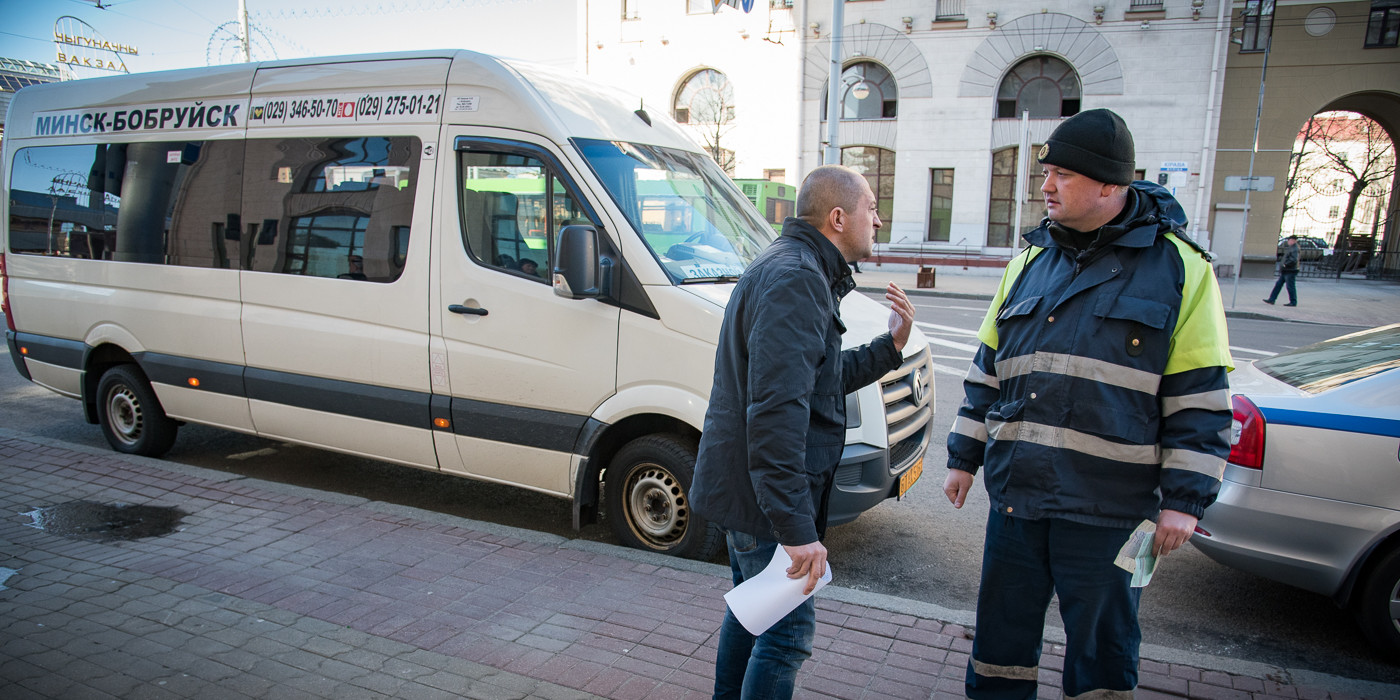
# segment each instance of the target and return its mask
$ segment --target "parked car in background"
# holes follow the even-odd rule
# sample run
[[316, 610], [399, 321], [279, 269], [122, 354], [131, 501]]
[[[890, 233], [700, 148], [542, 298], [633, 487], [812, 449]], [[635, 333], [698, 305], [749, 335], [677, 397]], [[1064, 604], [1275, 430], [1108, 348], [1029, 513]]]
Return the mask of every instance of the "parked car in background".
[[[1302, 262], [1318, 261], [1333, 254], [1333, 250], [1326, 240], [1320, 237], [1298, 236], [1299, 258]], [[1279, 238], [1276, 257], [1281, 258], [1284, 251], [1287, 235]]]
[[1328, 596], [1353, 612], [1366, 636], [1385, 653], [1400, 657], [1400, 324], [1392, 324], [1292, 350], [1235, 370], [1230, 378], [1234, 416], [1231, 452], [1217, 502], [1208, 509], [1191, 541], [1201, 552], [1222, 564]]

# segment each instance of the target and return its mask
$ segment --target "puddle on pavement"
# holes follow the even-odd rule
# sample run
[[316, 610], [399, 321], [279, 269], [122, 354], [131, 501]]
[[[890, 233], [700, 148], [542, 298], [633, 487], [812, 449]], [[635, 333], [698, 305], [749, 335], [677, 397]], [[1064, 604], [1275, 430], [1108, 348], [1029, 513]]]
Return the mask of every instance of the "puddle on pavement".
[[88, 501], [76, 501], [38, 509], [26, 513], [32, 520], [31, 526], [57, 535], [98, 542], [126, 541], [159, 536], [171, 533], [187, 513], [173, 507], [119, 504], [105, 504]]

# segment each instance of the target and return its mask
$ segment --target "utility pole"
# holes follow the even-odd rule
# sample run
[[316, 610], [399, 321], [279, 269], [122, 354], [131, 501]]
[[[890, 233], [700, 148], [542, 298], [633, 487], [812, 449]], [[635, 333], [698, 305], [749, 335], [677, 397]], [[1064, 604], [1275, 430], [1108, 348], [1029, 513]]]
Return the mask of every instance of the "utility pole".
[[[1273, 3], [1269, 1], [1270, 13], [1269, 37], [1266, 41], [1260, 77], [1258, 99], [1247, 183], [1244, 200], [1244, 214], [1237, 254], [1237, 260], [1232, 294], [1231, 309], [1235, 307], [1238, 295], [1240, 278], [1243, 264], [1243, 253], [1248, 225], [1248, 221], [1252, 213], [1250, 209], [1250, 195], [1255, 185], [1254, 174], [1256, 156], [1259, 150], [1259, 139], [1260, 125], [1265, 92], [1265, 81], [1272, 40], [1272, 11]], [[1262, 21], [1256, 27], [1256, 33], [1261, 27]]]
[[823, 164], [840, 164], [841, 156], [839, 137], [841, 94], [841, 45], [845, 0], [832, 0], [833, 4], [831, 31], [830, 29], [831, 44], [827, 102], [828, 132], [827, 144]]
[[250, 54], [249, 37], [248, 15], [246, 7], [246, 0], [239, 0], [239, 7], [238, 11], [240, 32], [240, 40], [242, 47], [243, 58], [244, 62], [251, 62]]

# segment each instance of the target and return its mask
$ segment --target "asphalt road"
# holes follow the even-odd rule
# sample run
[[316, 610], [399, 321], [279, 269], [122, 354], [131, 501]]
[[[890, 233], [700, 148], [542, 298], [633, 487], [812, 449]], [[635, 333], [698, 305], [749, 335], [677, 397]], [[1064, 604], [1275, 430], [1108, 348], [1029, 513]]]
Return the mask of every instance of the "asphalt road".
[[[924, 601], [952, 610], [971, 611], [975, 606], [987, 501], [979, 482], [969, 503], [962, 510], [953, 510], [941, 493], [946, 455], [942, 443], [961, 397], [961, 379], [977, 343], [973, 334], [987, 303], [939, 297], [917, 297], [918, 322], [933, 344], [936, 384], [935, 440], [927, 453], [925, 475], [902, 501], [888, 501], [849, 524], [831, 529], [827, 542], [839, 585]], [[1377, 682], [1400, 684], [1400, 666], [1373, 653], [1349, 616], [1323, 597], [1226, 568], [1187, 546], [1163, 561], [1143, 598], [1144, 643]], [[455, 515], [598, 541], [614, 541], [604, 522], [573, 532], [568, 502], [524, 490], [473, 481], [197, 426], [185, 426], [167, 460], [427, 509]], [[78, 403], [21, 380], [6, 355], [0, 358], [0, 424], [14, 430], [106, 449], [98, 427], [84, 423]], [[1359, 329], [1352, 327], [1231, 319], [1231, 341], [1237, 363]], [[1059, 627], [1058, 615], [1052, 612], [1047, 624]]]

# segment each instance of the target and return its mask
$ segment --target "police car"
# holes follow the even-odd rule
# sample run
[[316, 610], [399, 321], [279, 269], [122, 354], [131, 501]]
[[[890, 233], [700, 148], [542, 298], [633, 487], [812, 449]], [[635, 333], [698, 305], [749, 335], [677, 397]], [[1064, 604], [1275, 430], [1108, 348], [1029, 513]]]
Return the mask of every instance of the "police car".
[[1236, 370], [1230, 377], [1234, 418], [1231, 451], [1218, 501], [1208, 509], [1191, 541], [1202, 553], [1223, 564], [1331, 597], [1353, 611], [1364, 633], [1381, 650], [1400, 657], [1400, 323], [1328, 340], [1284, 353]]

